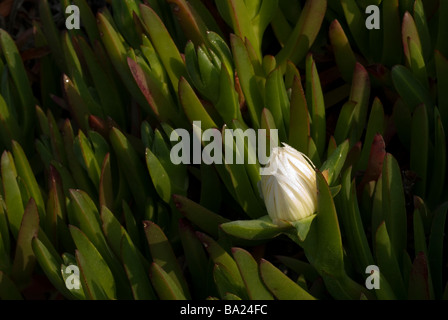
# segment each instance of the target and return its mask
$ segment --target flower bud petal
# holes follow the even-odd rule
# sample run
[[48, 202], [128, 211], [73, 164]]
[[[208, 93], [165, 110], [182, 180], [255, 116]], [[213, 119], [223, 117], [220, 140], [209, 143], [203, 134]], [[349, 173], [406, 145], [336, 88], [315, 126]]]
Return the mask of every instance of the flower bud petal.
[[296, 150], [288, 145], [284, 144], [284, 146], [273, 148], [268, 164], [269, 166], [261, 178], [260, 187], [268, 213], [274, 223], [279, 223], [282, 221], [297, 221], [312, 215], [316, 212], [317, 202], [316, 171], [313, 164], [304, 154]]

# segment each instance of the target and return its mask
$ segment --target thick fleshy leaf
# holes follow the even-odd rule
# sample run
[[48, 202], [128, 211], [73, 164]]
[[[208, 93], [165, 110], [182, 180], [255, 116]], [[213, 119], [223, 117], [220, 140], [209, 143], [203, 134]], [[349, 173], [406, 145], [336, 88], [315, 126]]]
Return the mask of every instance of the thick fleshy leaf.
[[358, 192], [364, 190], [364, 187], [372, 181], [378, 181], [382, 173], [383, 167], [384, 159], [386, 155], [386, 146], [383, 138], [380, 134], [376, 134], [373, 141], [371, 144], [369, 157], [366, 169], [362, 180], [358, 186]]
[[232, 120], [237, 119], [243, 122], [242, 118], [238, 96], [233, 83], [233, 77], [231, 77], [231, 74], [227, 68], [221, 68], [219, 88], [219, 96], [216, 98], [218, 99], [215, 105], [216, 109], [225, 123], [230, 123]]
[[114, 20], [120, 32], [129, 44], [130, 43], [133, 47], [139, 46], [141, 38], [139, 37], [139, 33], [137, 27], [134, 22], [134, 15], [140, 16], [138, 4], [140, 2], [133, 0], [128, 0], [122, 1], [112, 0], [111, 3], [114, 14]]
[[421, 43], [420, 38], [414, 19], [410, 13], [406, 12], [403, 17], [402, 32], [402, 41], [407, 64], [409, 67], [411, 64], [411, 54], [409, 44], [409, 38], [415, 42], [418, 49], [421, 53]]
[[223, 200], [222, 191], [223, 185], [222, 187], [218, 175], [214, 168], [210, 166], [205, 164], [201, 164], [201, 190], [200, 205], [212, 211], [218, 211], [221, 206]]
[[366, 57], [370, 57], [368, 41], [369, 37], [368, 30], [365, 25], [365, 15], [361, 11], [356, 0], [341, 0], [341, 5], [349, 28], [357, 46], [362, 53]]
[[118, 159], [119, 168], [125, 173], [126, 180], [133, 195], [135, 200], [139, 206], [143, 206], [146, 198], [150, 193], [148, 183], [148, 176], [142, 162], [139, 157], [137, 152], [131, 144], [128, 138], [117, 128], [112, 128], [110, 134], [110, 140], [113, 148]]
[[[75, 139], [72, 126], [70, 120], [65, 120], [63, 128], [63, 138], [68, 164], [68, 168], [71, 172], [71, 176], [76, 183], [76, 187], [80, 188], [89, 194], [95, 194], [94, 188], [92, 183], [78, 161], [75, 155], [73, 146]], [[65, 190], [67, 191], [66, 196], [69, 196], [67, 187]]]
[[283, 226], [279, 226], [273, 223], [269, 216], [264, 216], [258, 219], [248, 220], [238, 220], [224, 223], [220, 225], [220, 228], [226, 233], [235, 237], [250, 240], [266, 240], [274, 238], [278, 236], [284, 232], [292, 228], [292, 226], [286, 224]]
[[280, 68], [277, 68], [270, 73], [266, 80], [265, 95], [266, 104], [268, 108], [271, 112], [274, 118], [275, 126], [279, 131], [279, 137], [281, 141], [286, 141], [286, 132], [288, 132], [289, 125], [290, 121], [290, 112], [289, 107], [290, 103], [287, 94], [282, 74]]
[[122, 41], [121, 37], [114, 28], [104, 13], [98, 13], [97, 18], [98, 26], [104, 47], [114, 67], [120, 76], [124, 84], [133, 97], [145, 110], [149, 111], [150, 108], [144, 96], [138, 87], [131, 73], [128, 65], [126, 62], [127, 54], [126, 49]]
[[337, 203], [339, 206], [338, 214], [340, 214], [342, 226], [347, 239], [348, 248], [351, 252], [349, 254], [355, 265], [359, 274], [363, 274], [367, 266], [375, 264], [373, 258], [364, 229], [356, 192], [355, 182], [351, 180], [351, 167], [344, 174], [342, 180], [342, 189], [337, 198]]
[[319, 278], [319, 274], [316, 271], [313, 266], [306, 262], [293, 258], [286, 256], [277, 256], [277, 259], [286, 266], [297, 274], [300, 275], [304, 275], [305, 279], [309, 281], [313, 282]]
[[70, 226], [70, 231], [77, 248], [76, 257], [80, 271], [81, 279], [86, 296], [90, 299], [95, 300], [107, 300], [116, 299], [116, 291], [115, 280], [109, 267], [97, 249], [82, 231], [76, 227]]
[[205, 298], [210, 295], [210, 291], [213, 286], [212, 276], [210, 270], [207, 257], [202, 244], [196, 236], [192, 225], [185, 219], [179, 219], [179, 233], [186, 260], [188, 271], [192, 278], [191, 287], [192, 285], [192, 296], [196, 294], [198, 298]]
[[419, 104], [425, 104], [428, 109], [434, 108], [431, 97], [429, 93], [419, 81], [415, 77], [410, 70], [405, 67], [400, 65], [397, 65], [392, 68], [391, 74], [394, 85], [399, 94], [408, 107], [412, 112]]
[[35, 236], [32, 240], [32, 245], [33, 251], [38, 262], [45, 274], [58, 291], [64, 295], [67, 299], [73, 299], [74, 297], [69, 289], [68, 290], [65, 283], [60, 273], [58, 272], [63, 262], [61, 258], [57, 255], [53, 255], [47, 247]]
[[338, 68], [341, 73], [342, 77], [346, 82], [351, 83], [355, 67], [356, 62], [356, 58], [345, 33], [338, 20], [334, 20], [330, 26], [329, 35], [334, 52], [335, 58]]
[[89, 239], [102, 255], [109, 255], [109, 249], [102, 231], [100, 217], [97, 207], [89, 196], [84, 192], [80, 190], [71, 190], [70, 193], [71, 199], [68, 212], [68, 216], [70, 224], [79, 228]]
[[22, 201], [22, 197], [17, 180], [17, 172], [14, 164], [14, 160], [10, 152], [4, 151], [1, 158], [1, 168], [3, 188], [5, 197], [6, 210], [11, 232], [13, 236], [17, 239], [18, 234], [20, 226], [24, 212], [24, 206]]
[[179, 81], [179, 93], [180, 101], [182, 105], [184, 111], [187, 117], [192, 124], [195, 121], [201, 121], [201, 129], [206, 130], [212, 128], [217, 128], [217, 126], [210, 115], [207, 112], [207, 111], [186, 79], [182, 77]]
[[353, 122], [353, 118], [354, 112], [357, 102], [353, 101], [347, 101], [342, 107], [338, 119], [334, 135], [337, 144], [339, 144], [349, 137], [349, 132]]
[[26, 133], [30, 133], [34, 125], [35, 105], [35, 100], [31, 86], [22, 60], [19, 52], [11, 36], [4, 30], [0, 28], [0, 42], [2, 50], [4, 56], [19, 96], [20, 102], [22, 106], [21, 115], [22, 119], [23, 129]]
[[31, 279], [32, 273], [33, 273], [36, 260], [32, 247], [32, 239], [39, 234], [39, 215], [35, 200], [30, 199], [25, 209], [18, 234], [15, 253], [11, 275], [17, 285], [20, 286], [26, 285]]
[[64, 89], [72, 115], [74, 119], [77, 123], [80, 128], [86, 133], [88, 129], [88, 118], [90, 114], [88, 107], [81, 95], [81, 94], [72, 80], [68, 76], [64, 75], [63, 80]]
[[419, 252], [414, 261], [409, 280], [408, 299], [413, 300], [434, 300], [434, 293], [430, 274], [428, 262], [426, 256], [423, 252]]
[[100, 207], [105, 206], [113, 210], [114, 208], [114, 193], [112, 176], [110, 158], [110, 153], [107, 153], [102, 164], [99, 185], [99, 203]]
[[344, 273], [342, 242], [336, 211], [332, 196], [327, 183], [321, 172], [316, 172], [317, 179], [318, 201], [317, 215], [312, 224], [309, 232], [305, 240], [302, 244], [308, 259], [316, 268], [320, 274], [323, 272], [340, 276]]
[[134, 298], [137, 300], [154, 300], [156, 297], [151, 285], [147, 272], [145, 268], [141, 262], [137, 249], [132, 242], [128, 235], [124, 233], [122, 236], [121, 245], [121, 256], [125, 270], [129, 280], [133, 294]]
[[219, 233], [219, 226], [224, 223], [229, 222], [229, 220], [209, 210], [197, 203], [183, 196], [179, 195], [173, 195], [173, 200], [175, 204], [177, 209], [189, 220], [197, 226], [202, 230], [213, 236], [217, 237]]
[[357, 102], [357, 103], [353, 111], [353, 125], [351, 128], [351, 133], [350, 138], [352, 143], [359, 141], [364, 131], [367, 119], [368, 107], [371, 89], [369, 74], [368, 74], [366, 69], [359, 63], [356, 63], [353, 78], [352, 86], [350, 94], [349, 101], [353, 101]]
[[300, 13], [300, 17], [286, 44], [276, 57], [278, 65], [284, 65], [289, 60], [296, 64], [300, 62], [305, 58], [308, 51], [314, 42], [318, 34], [326, 12], [327, 4], [327, 0], [320, 0], [316, 1], [308, 0]]
[[[245, 289], [244, 282], [239, 271], [238, 267], [236, 263], [229, 253], [225, 251], [223, 247], [210, 237], [200, 232], [196, 232], [196, 235], [202, 243], [209, 255], [214, 264], [220, 266], [220, 269], [225, 273], [227, 278], [231, 284], [234, 290], [241, 295], [241, 294], [246, 292]], [[215, 277], [217, 275], [214, 273]]]
[[315, 300], [315, 298], [311, 295], [282, 272], [266, 260], [262, 259], [259, 266], [261, 278], [262, 278], [264, 283], [276, 298], [280, 300]]
[[164, 66], [171, 81], [173, 88], [177, 93], [179, 80], [183, 77], [187, 77], [187, 70], [180, 54], [168, 31], [160, 18], [154, 10], [148, 6], [142, 4], [140, 5], [141, 17], [147, 33], [151, 39], [151, 41], [159, 56]]
[[239, 297], [241, 296], [246, 297], [245, 288], [235, 286], [235, 284], [231, 274], [227, 267], [219, 263], [216, 263], [213, 268], [213, 276], [215, 285], [219, 294], [222, 299], [227, 299], [229, 296], [234, 297]]
[[43, 27], [43, 31], [53, 54], [53, 57], [56, 63], [60, 70], [66, 72], [65, 56], [64, 56], [60, 39], [60, 35], [58, 30], [55, 24], [51, 10], [47, 0], [39, 1], [39, 15], [41, 19]]
[[[405, 196], [403, 187], [401, 171], [397, 161], [391, 154], [387, 154], [384, 160], [382, 178], [382, 191], [383, 213], [387, 226], [387, 232], [390, 239], [390, 243], [397, 257], [401, 257], [406, 249], [407, 237], [407, 220], [405, 200]], [[401, 263], [401, 258], [398, 258], [399, 263]]]
[[336, 149], [328, 158], [323, 164], [319, 170], [327, 177], [327, 181], [330, 186], [333, 186], [334, 182], [338, 179], [340, 173], [344, 165], [349, 149], [349, 142], [350, 141], [346, 140], [336, 148]]
[[272, 295], [267, 289], [261, 279], [259, 272], [259, 268], [257, 263], [250, 253], [243, 249], [239, 248], [234, 248], [232, 251], [235, 260], [237, 264], [243, 279], [250, 299], [253, 300], [269, 300], [274, 299]]
[[202, 16], [196, 12], [195, 8], [188, 2], [184, 0], [169, 0], [168, 3], [175, 8], [174, 13], [177, 17], [188, 39], [192, 40], [196, 46], [207, 42], [207, 38], [206, 34], [207, 30], [207, 27], [202, 19]]
[[8, 274], [10, 273], [11, 263], [10, 259], [11, 243], [10, 236], [9, 225], [4, 207], [4, 203], [3, 199], [0, 199], [0, 270], [4, 271]]
[[428, 73], [427, 69], [422, 53], [421, 49], [419, 48], [414, 40], [408, 37], [408, 43], [410, 55], [410, 68], [413, 73], [420, 83], [427, 89], [429, 89], [428, 77]]
[[85, 29], [89, 38], [90, 42], [93, 43], [96, 41], [100, 41], [100, 34], [97, 26], [95, 17], [91, 9], [86, 0], [74, 0], [73, 2], [79, 7], [80, 15], [83, 26]]
[[399, 298], [404, 299], [406, 290], [404, 284], [400, 266], [399, 267], [398, 257], [393, 247], [386, 224], [383, 222], [379, 227], [376, 232], [375, 243], [375, 250], [376, 262], [382, 273], [385, 277], [392, 287], [395, 295]]
[[[99, 97], [101, 103], [103, 107], [102, 111], [106, 115], [111, 117], [115, 121], [121, 125], [124, 125], [126, 117], [125, 113], [125, 109], [117, 87], [114, 81], [108, 76], [107, 71], [102, 68], [99, 59], [95, 54], [92, 49], [83, 38], [79, 38], [78, 44], [82, 51], [82, 54], [86, 63]], [[94, 26], [97, 30], [96, 21]]]
[[121, 243], [123, 234], [125, 231], [123, 227], [122, 227], [120, 223], [114, 215], [108, 208], [103, 206], [101, 209], [101, 224], [102, 230], [107, 240], [108, 244], [115, 254], [116, 256], [120, 256], [121, 250]]
[[[88, 300], [82, 284], [80, 276], [79, 269], [78, 263], [75, 256], [69, 253], [65, 253], [61, 255], [63, 261], [59, 269], [61, 275], [64, 282], [64, 285], [67, 289], [67, 283], [71, 287], [70, 292], [74, 297], [75, 299], [80, 300]], [[79, 283], [79, 287], [74, 285]]]
[[250, 118], [255, 129], [260, 127], [259, 121], [263, 104], [263, 98], [261, 94], [259, 85], [257, 82], [255, 69], [250, 59], [249, 53], [243, 40], [239, 37], [235, 35], [231, 35], [231, 45], [232, 51], [235, 61], [235, 65], [238, 76], [246, 101], [249, 110]]
[[166, 203], [169, 203], [171, 199], [171, 184], [170, 179], [165, 169], [160, 162], [156, 156], [152, 153], [150, 149], [146, 148], [146, 159], [147, 167], [153, 183], [158, 194]]
[[152, 263], [150, 270], [150, 278], [153, 286], [157, 294], [161, 300], [187, 300], [187, 298], [182, 290], [178, 286], [174, 280], [174, 279], [170, 277], [164, 269], [156, 263]]
[[384, 113], [383, 106], [381, 102], [378, 98], [375, 98], [372, 107], [367, 125], [366, 134], [364, 140], [363, 146], [357, 169], [364, 170], [367, 168], [370, 152], [371, 154], [371, 147], [376, 135], [379, 134], [383, 135], [384, 131], [385, 123], [385, 118]]
[[301, 152], [306, 153], [308, 150], [308, 137], [311, 135], [310, 130], [310, 122], [308, 108], [306, 99], [304, 91], [299, 77], [294, 77], [292, 84], [291, 100], [290, 105], [290, 113], [289, 136], [289, 144], [296, 149]]
[[144, 221], [144, 229], [153, 261], [158, 266], [154, 268], [160, 267], [172, 281], [176, 284], [177, 288], [181, 291], [183, 296], [189, 298], [189, 289], [181, 269], [169, 241], [163, 231], [155, 223], [148, 221]]
[[0, 95], [0, 131], [1, 143], [6, 147], [10, 148], [11, 144], [11, 141], [15, 139], [22, 142], [22, 136], [17, 119], [15, 118], [14, 113], [10, 106], [9, 107], [2, 95]]
[[306, 61], [306, 96], [310, 112], [312, 124], [311, 127], [311, 135], [316, 145], [319, 156], [322, 157], [324, 152], [326, 141], [326, 128], [325, 107], [325, 103], [321, 83], [315, 61], [314, 60], [311, 54], [308, 54]]

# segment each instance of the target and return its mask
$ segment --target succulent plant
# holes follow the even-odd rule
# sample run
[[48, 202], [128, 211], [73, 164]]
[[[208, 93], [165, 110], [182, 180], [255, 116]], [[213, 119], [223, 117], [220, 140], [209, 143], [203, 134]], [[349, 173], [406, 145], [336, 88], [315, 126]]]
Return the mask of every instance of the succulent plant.
[[[113, 300], [118, 299], [152, 300], [213, 299], [231, 300], [356, 299], [448, 299], [446, 242], [448, 195], [445, 130], [448, 126], [448, 89], [447, 2], [439, 0], [293, 0], [124, 0], [95, 3], [85, 0], [39, 1], [27, 40], [31, 48], [23, 49], [13, 31], [0, 30], [0, 125], [1, 171], [0, 198], [0, 299], [29, 299], [33, 298]], [[269, 145], [287, 144], [291, 154], [303, 154], [307, 165], [307, 180], [298, 174], [290, 185], [298, 192], [309, 191], [316, 212], [295, 212], [300, 219], [273, 220], [272, 202], [284, 193], [271, 194], [259, 172], [266, 165], [257, 159], [240, 164], [222, 160], [214, 163], [172, 163], [171, 151], [182, 140], [181, 129], [199, 138], [209, 129], [219, 135], [228, 128], [239, 134], [220, 140], [219, 148], [238, 146], [229, 157], [250, 156], [253, 145], [240, 133], [247, 129], [279, 132], [266, 137]], [[55, 19], [71, 4], [79, 7], [82, 29], [67, 29]], [[367, 5], [377, 5], [381, 11], [381, 29], [365, 28]], [[378, 266], [380, 288], [366, 288], [369, 266]], [[282, 204], [297, 210], [305, 206], [291, 204], [302, 199], [294, 194]], [[211, 138], [201, 140], [199, 152], [217, 146]], [[315, 189], [297, 187], [312, 180]], [[281, 177], [269, 176], [271, 185]], [[292, 179], [294, 172], [280, 178]]]

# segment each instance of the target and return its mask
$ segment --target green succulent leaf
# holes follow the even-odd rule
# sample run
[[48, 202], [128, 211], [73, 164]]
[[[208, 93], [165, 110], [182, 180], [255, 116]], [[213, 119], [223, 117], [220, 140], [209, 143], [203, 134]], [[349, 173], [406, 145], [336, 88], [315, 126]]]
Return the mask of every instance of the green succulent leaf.
[[[144, 221], [144, 229], [153, 261], [154, 262], [152, 267], [157, 274], [163, 275], [163, 278], [169, 277], [181, 292], [183, 296], [187, 298], [190, 296], [188, 287], [182, 271], [179, 265], [170, 243], [162, 229], [154, 223], [149, 221]], [[163, 270], [163, 274], [159, 272], [159, 268]], [[159, 290], [155, 288], [157, 292]]]
[[262, 259], [259, 266], [261, 278], [262, 278], [264, 283], [269, 289], [276, 298], [280, 300], [315, 300], [315, 298], [278, 269], [269, 262], [263, 259]]
[[20, 115], [22, 120], [23, 128], [26, 133], [30, 133], [34, 125], [35, 105], [35, 100], [31, 86], [22, 60], [19, 52], [11, 36], [4, 30], [0, 28], [0, 44], [8, 67], [17, 90], [22, 107]]
[[327, 8], [327, 0], [322, 0], [314, 1], [308, 0], [300, 13], [300, 17], [283, 49], [279, 52], [276, 58], [278, 65], [285, 65], [288, 60], [290, 60], [296, 64], [303, 60], [314, 42], [320, 30]]
[[35, 266], [36, 259], [31, 245], [33, 237], [37, 236], [39, 232], [39, 215], [35, 200], [30, 199], [25, 209], [18, 234], [14, 259], [11, 272], [11, 276], [16, 284], [19, 286], [23, 286], [29, 283]]
[[245, 284], [250, 300], [269, 300], [273, 299], [272, 294], [268, 291], [263, 282], [260, 276], [259, 272], [259, 268], [257, 263], [250, 253], [243, 249], [239, 248], [234, 248], [232, 251], [235, 260], [237, 264]]
[[160, 18], [155, 11], [148, 6], [141, 4], [140, 7], [141, 17], [146, 31], [166, 70], [173, 87], [176, 93], [179, 87], [178, 83], [182, 77], [187, 78], [187, 70], [180, 54], [168, 31]]
[[189, 199], [184, 196], [178, 195], [173, 195], [173, 200], [178, 210], [189, 220], [205, 232], [215, 237], [217, 237], [219, 233], [219, 228], [221, 224], [229, 222], [229, 220], [211, 211], [197, 203]]
[[346, 140], [336, 148], [336, 149], [327, 159], [323, 164], [319, 170], [327, 176], [327, 181], [330, 186], [333, 186], [334, 182], [338, 179], [340, 173], [344, 165], [349, 149], [349, 142], [350, 141]]
[[83, 287], [87, 298], [94, 300], [113, 300], [117, 298], [115, 281], [112, 273], [108, 265], [94, 245], [81, 230], [73, 226], [70, 226], [70, 232], [77, 247], [76, 256], [77, 263], [80, 269], [80, 274]]
[[121, 256], [125, 270], [129, 280], [133, 294], [134, 298], [137, 300], [154, 300], [156, 296], [153, 290], [146, 270], [144, 266], [141, 262], [137, 249], [132, 242], [132, 241], [126, 233], [123, 233], [121, 243]]
[[[390, 242], [396, 255], [401, 257], [406, 249], [407, 234], [406, 229], [407, 222], [406, 214], [405, 197], [400, 168], [396, 159], [391, 154], [387, 154], [384, 160], [382, 178], [382, 199], [384, 216], [387, 226], [387, 233], [390, 238]], [[393, 279], [389, 279], [390, 282]]]
[[355, 67], [356, 62], [356, 58], [349, 41], [341, 25], [338, 20], [334, 20], [330, 26], [329, 35], [334, 52], [336, 62], [343, 78], [346, 82], [351, 83]]
[[406, 290], [404, 284], [401, 269], [399, 265], [397, 252], [395, 251], [390, 238], [386, 223], [382, 222], [376, 232], [375, 243], [375, 254], [377, 263], [382, 273], [390, 284], [392, 286], [394, 294], [398, 297], [404, 299]]
[[112, 128], [110, 132], [110, 141], [115, 152], [115, 154], [118, 160], [118, 164], [120, 168], [125, 174], [125, 178], [136, 202], [141, 206], [145, 204], [145, 200], [150, 193], [148, 184], [147, 173], [139, 157], [137, 152], [132, 145], [129, 139], [117, 128]]
[[403, 66], [397, 65], [392, 68], [391, 74], [392, 80], [396, 89], [405, 103], [412, 112], [419, 104], [425, 104], [428, 109], [432, 109], [433, 105], [431, 97], [429, 93], [419, 81], [415, 77], [410, 70]]
[[4, 151], [1, 158], [1, 170], [4, 194], [5, 196], [5, 200], [7, 216], [12, 234], [16, 240], [17, 239], [22, 219], [24, 212], [24, 207], [21, 194], [17, 180], [17, 173], [13, 158], [11, 153], [7, 151]]
[[220, 228], [226, 233], [235, 237], [250, 240], [266, 240], [274, 238], [278, 236], [284, 232], [292, 228], [292, 226], [287, 224], [283, 226], [278, 225], [273, 223], [269, 216], [266, 215], [258, 219], [248, 220], [238, 220], [224, 223], [220, 225]]
[[156, 190], [159, 195], [164, 202], [169, 203], [171, 199], [171, 182], [169, 176], [164, 168], [156, 156], [152, 153], [150, 149], [146, 148], [146, 161], [148, 170]]
[[158, 295], [161, 300], [187, 300], [187, 298], [182, 290], [178, 286], [172, 277], [170, 277], [164, 269], [156, 263], [152, 263], [150, 270], [150, 278], [154, 288]]
[[63, 262], [60, 256], [52, 254], [48, 248], [37, 237], [32, 238], [32, 246], [34, 254], [40, 266], [50, 281], [55, 287], [61, 293], [68, 299], [73, 299], [75, 298], [71, 290], [67, 289], [65, 282], [61, 275], [58, 271], [60, 268]]
[[[197, 231], [196, 235], [200, 241], [201, 241], [215, 265], [214, 272], [215, 282], [217, 276], [220, 277], [221, 281], [225, 281], [230, 288], [232, 288], [232, 292], [242, 297], [246, 297], [246, 292], [245, 285], [236, 263], [229, 253], [224, 250], [223, 247], [210, 237]], [[218, 286], [218, 290], [223, 288], [222, 286]]]
[[179, 219], [179, 233], [186, 260], [189, 273], [192, 278], [192, 292], [196, 293], [199, 298], [203, 297], [204, 298], [210, 295], [210, 289], [214, 286], [212, 276], [208, 266], [208, 257], [207, 257], [202, 244], [196, 236], [192, 225], [185, 219]]
[[250, 56], [244, 40], [237, 36], [232, 34], [231, 37], [231, 44], [232, 52], [234, 57], [235, 65], [238, 76], [249, 110], [250, 117], [254, 128], [257, 129], [260, 127], [259, 121], [263, 104], [263, 98], [260, 92], [260, 88], [257, 81], [255, 68], [250, 58]]

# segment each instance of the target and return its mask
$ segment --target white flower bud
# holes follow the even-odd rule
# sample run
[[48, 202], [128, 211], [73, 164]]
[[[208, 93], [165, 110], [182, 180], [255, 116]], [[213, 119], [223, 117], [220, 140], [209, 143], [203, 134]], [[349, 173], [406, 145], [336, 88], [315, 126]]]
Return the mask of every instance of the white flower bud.
[[280, 224], [282, 220], [291, 222], [300, 220], [314, 214], [317, 209], [317, 197], [316, 174], [314, 166], [307, 156], [286, 144], [283, 143], [284, 147], [276, 147], [272, 149], [268, 165], [264, 170], [261, 178], [260, 185], [261, 192], [269, 215], [273, 222]]

